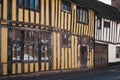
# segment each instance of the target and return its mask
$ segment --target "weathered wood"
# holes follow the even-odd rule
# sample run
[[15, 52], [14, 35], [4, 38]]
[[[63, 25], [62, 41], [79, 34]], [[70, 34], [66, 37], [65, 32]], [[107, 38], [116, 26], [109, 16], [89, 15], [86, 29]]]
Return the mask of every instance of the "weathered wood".
[[108, 45], [104, 44], [100, 44], [96, 43], [95, 46], [95, 66], [104, 66], [108, 64]]

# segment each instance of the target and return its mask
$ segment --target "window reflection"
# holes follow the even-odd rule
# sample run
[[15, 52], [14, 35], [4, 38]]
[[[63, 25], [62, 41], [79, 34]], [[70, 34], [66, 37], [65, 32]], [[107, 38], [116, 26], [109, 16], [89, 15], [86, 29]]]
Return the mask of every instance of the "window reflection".
[[35, 8], [35, 1], [34, 0], [30, 0], [30, 8]]
[[37, 10], [41, 9], [40, 8], [40, 0], [19, 0], [18, 2], [19, 6], [32, 9]]
[[39, 10], [39, 4], [40, 4], [39, 0], [35, 0], [35, 9]]
[[23, 5], [23, 0], [19, 0], [19, 5]]
[[61, 3], [61, 9], [67, 11], [69, 11], [70, 13], [71, 9], [71, 3], [65, 0], [62, 0]]
[[24, 4], [26, 8], [27, 7], [29, 6], [28, 2], [29, 4], [29, 0], [23, 0], [26, 2]]
[[12, 43], [12, 49], [13, 61], [17, 61], [21, 60], [21, 31], [17, 30], [12, 30], [12, 41], [13, 45]]
[[38, 32], [32, 31], [27, 31], [23, 32], [25, 33], [25, 38], [24, 39], [25, 43], [24, 48], [24, 60], [27, 61], [34, 61], [38, 60]]

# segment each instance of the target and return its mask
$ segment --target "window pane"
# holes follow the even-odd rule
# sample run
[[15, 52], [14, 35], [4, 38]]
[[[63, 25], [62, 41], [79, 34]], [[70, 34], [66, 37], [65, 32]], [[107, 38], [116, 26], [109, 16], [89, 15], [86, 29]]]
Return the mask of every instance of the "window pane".
[[77, 21], [79, 21], [80, 17], [80, 13], [78, 8], [77, 10]]
[[21, 31], [17, 30], [12, 30], [12, 40], [15, 41], [21, 41]]
[[34, 60], [33, 47], [31, 44], [29, 47], [29, 52], [28, 57], [29, 55], [29, 61], [33, 61]]
[[41, 48], [40, 51], [41, 49], [41, 60], [44, 61], [48, 61], [49, 59], [48, 54], [49, 56], [50, 51], [49, 53], [50, 47], [48, 46], [50, 46], [49, 42], [50, 44], [50, 33], [48, 32], [41, 32], [41, 46], [40, 44]]
[[35, 45], [33, 49], [33, 56], [35, 61], [38, 60], [38, 45]]
[[80, 10], [80, 22], [82, 22], [83, 16], [82, 17], [83, 13], [82, 9], [80, 9]]
[[24, 60], [27, 61], [29, 60], [29, 46], [28, 45], [24, 45]]
[[39, 0], [35, 0], [35, 9], [39, 10], [40, 4]]
[[34, 32], [34, 37], [32, 38], [34, 38], [33, 42], [38, 43], [38, 32]]
[[61, 6], [62, 10], [69, 11], [71, 10], [71, 3], [67, 1], [63, 0], [61, 2]]
[[13, 46], [12, 50], [13, 56], [13, 60], [21, 60], [20, 56], [21, 57], [20, 53], [21, 51], [21, 45], [20, 44], [16, 42], [17, 43], [13, 43], [13, 45], [11, 46]]
[[26, 44], [25, 46], [24, 44], [24, 60], [27, 61], [34, 61], [33, 50], [33, 45]]
[[29, 41], [32, 42], [34, 41], [34, 31], [29, 31], [28, 33]]
[[104, 21], [104, 27], [106, 27], [110, 28], [110, 22]]
[[[29, 54], [28, 52], [29, 61], [34, 61], [38, 60], [38, 46], [36, 45], [30, 45], [29, 48]], [[26, 57], [26, 59], [27, 59], [27, 58]]]
[[85, 15], [86, 17], [85, 10], [83, 10], [83, 21], [81, 21], [85, 23], [85, 17], [86, 19]]
[[70, 3], [66, 1], [66, 6], [67, 6], [66, 10], [69, 11], [70, 11], [71, 7]]
[[19, 60], [21, 60], [21, 31], [19, 30], [12, 30], [12, 44], [13, 42], [12, 47], [12, 58], [14, 61]]
[[116, 49], [116, 58], [120, 58], [120, 47], [117, 46]]
[[30, 0], [30, 8], [35, 8], [35, 1], [34, 0]]
[[24, 40], [25, 42], [29, 41], [30, 37], [29, 36], [29, 31], [24, 31]]
[[30, 5], [28, 3], [30, 2], [28, 0], [24, 0], [25, 2], [25, 7], [28, 7]]
[[88, 19], [89, 15], [88, 17], [88, 11], [86, 9], [85, 16], [85, 23], [88, 23]]
[[65, 6], [64, 10], [68, 11], [67, 8], [68, 7], [65, 1], [64, 6]]
[[61, 3], [61, 9], [64, 10], [65, 8], [64, 1], [62, 0]]
[[19, 5], [23, 5], [23, 0], [19, 0]]
[[101, 21], [100, 17], [97, 21], [97, 28], [100, 29], [101, 29]]

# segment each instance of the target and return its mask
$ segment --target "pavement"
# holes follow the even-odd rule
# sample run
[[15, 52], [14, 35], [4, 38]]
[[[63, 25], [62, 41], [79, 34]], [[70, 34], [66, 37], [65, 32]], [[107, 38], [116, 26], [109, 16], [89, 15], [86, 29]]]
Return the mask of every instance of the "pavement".
[[56, 74], [47, 75], [41, 76], [33, 76], [31, 77], [32, 76], [21, 77], [17, 77], [11, 78], [7, 79], [9, 78], [5, 79], [5, 78], [1, 80], [120, 80], [120, 65], [114, 65], [116, 66], [112, 66], [103, 68], [96, 69], [85, 71], [81, 71], [68, 73]]

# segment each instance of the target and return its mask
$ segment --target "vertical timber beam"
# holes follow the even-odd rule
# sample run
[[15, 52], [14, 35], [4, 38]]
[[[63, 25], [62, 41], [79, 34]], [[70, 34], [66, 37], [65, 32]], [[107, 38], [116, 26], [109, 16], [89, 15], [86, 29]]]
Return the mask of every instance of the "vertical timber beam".
[[[8, 74], [11, 75], [12, 73], [12, 31], [11, 27], [12, 23], [8, 23]], [[12, 20], [12, 0], [8, 0], [8, 12], [7, 17], [8, 15], [8, 20]]]

